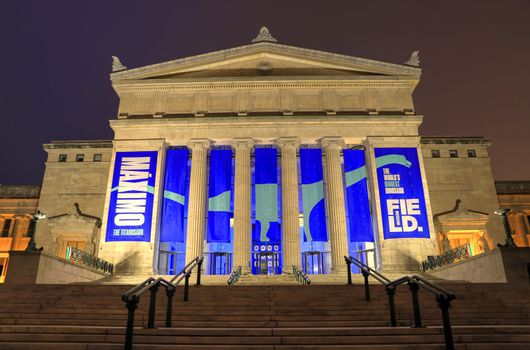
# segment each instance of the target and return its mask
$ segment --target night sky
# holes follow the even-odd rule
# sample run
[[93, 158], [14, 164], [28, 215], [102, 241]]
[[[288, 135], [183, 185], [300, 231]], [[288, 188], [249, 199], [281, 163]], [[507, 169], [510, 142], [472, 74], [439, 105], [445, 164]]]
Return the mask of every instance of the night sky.
[[280, 43], [400, 64], [408, 59], [412, 51], [420, 50], [422, 79], [414, 95], [416, 112], [425, 116], [419, 133], [425, 136], [486, 136], [494, 142], [490, 152], [495, 180], [530, 180], [530, 172], [530, 1], [308, 1], [219, 1], [17, 1], [2, 1], [0, 11], [0, 184], [41, 184], [46, 156], [41, 144], [54, 140], [109, 139], [113, 137], [108, 120], [116, 117], [118, 99], [110, 85], [111, 55], [117, 55], [127, 67], [132, 68], [184, 57], [248, 44], [262, 25], [267, 26]]

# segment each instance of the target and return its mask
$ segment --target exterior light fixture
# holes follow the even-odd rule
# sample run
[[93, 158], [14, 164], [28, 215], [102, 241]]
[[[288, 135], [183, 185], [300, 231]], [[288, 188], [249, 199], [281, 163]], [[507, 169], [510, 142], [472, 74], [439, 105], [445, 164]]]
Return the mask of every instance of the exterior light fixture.
[[29, 229], [29, 234], [30, 240], [26, 249], [26, 251], [36, 251], [37, 249], [35, 243], [35, 234], [36, 228], [38, 221], [43, 219], [47, 217], [46, 216], [45, 214], [40, 212], [41, 211], [38, 211], [32, 216]]

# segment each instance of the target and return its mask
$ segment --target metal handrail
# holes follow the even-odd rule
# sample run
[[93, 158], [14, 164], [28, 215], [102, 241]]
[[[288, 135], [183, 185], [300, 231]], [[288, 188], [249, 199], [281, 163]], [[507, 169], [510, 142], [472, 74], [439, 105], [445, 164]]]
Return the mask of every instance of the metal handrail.
[[72, 262], [82, 265], [90, 267], [108, 274], [114, 274], [114, 265], [109, 262], [99, 258], [93, 255], [78, 249], [71, 246], [67, 246], [66, 250], [65, 259]]
[[237, 268], [233, 270], [228, 279], [226, 283], [230, 286], [236, 285], [234, 284], [237, 283], [241, 275], [242, 266], [238, 266]]
[[311, 281], [309, 277], [303, 272], [301, 268], [294, 265], [292, 266], [293, 270], [293, 275], [296, 281], [297, 281], [303, 284], [304, 285], [310, 285], [311, 283]]
[[160, 286], [164, 287], [166, 291], [167, 301], [166, 318], [165, 327], [171, 327], [172, 321], [172, 304], [176, 286], [185, 278], [184, 295], [183, 301], [188, 301], [189, 295], [189, 279], [194, 268], [197, 267], [197, 280], [196, 284], [200, 286], [202, 264], [204, 259], [203, 257], [197, 257], [189, 263], [174, 277], [169, 282], [162, 277], [157, 278], [151, 277], [142, 282], [122, 295], [122, 301], [124, 301], [128, 310], [128, 315], [124, 349], [131, 350], [133, 342], [134, 315], [139, 303], [141, 295], [147, 291], [150, 291], [150, 302], [149, 306], [147, 328], [155, 328], [156, 295]]
[[418, 291], [420, 287], [435, 295], [436, 301], [442, 313], [443, 326], [445, 342], [447, 350], [453, 350], [454, 347], [450, 322], [449, 313], [450, 302], [456, 298], [455, 294], [441, 287], [440, 287], [418, 275], [408, 276], [404, 276], [393, 281], [390, 280], [375, 270], [355, 258], [344, 256], [348, 270], [348, 284], [352, 284], [351, 277], [351, 264], [353, 263], [361, 269], [364, 278], [365, 290], [365, 300], [370, 301], [370, 289], [367, 277], [371, 276], [384, 285], [388, 298], [390, 317], [390, 323], [392, 327], [397, 326], [394, 297], [396, 287], [402, 284], [407, 283], [411, 292], [414, 316], [414, 323], [413, 327], [422, 327], [420, 307], [418, 295]]

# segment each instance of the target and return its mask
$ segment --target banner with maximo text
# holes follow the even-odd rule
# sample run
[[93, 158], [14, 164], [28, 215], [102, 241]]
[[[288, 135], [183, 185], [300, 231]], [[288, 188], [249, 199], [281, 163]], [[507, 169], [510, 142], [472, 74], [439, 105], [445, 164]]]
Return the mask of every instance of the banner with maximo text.
[[418, 152], [416, 148], [375, 148], [375, 155], [379, 193], [380, 198], [384, 235], [384, 239], [407, 238], [430, 238], [428, 216], [423, 188], [421, 170], [418, 157]]
[[106, 241], [150, 241], [154, 194], [154, 190], [156, 175], [157, 151], [146, 151], [144, 152], [116, 152], [112, 180], [106, 236]]

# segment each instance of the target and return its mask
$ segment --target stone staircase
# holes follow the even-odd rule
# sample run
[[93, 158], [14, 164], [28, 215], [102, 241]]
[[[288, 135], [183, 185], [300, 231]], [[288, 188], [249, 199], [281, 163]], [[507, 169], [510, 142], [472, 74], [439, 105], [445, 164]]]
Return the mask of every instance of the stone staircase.
[[[142, 296], [135, 322], [134, 349], [344, 349], [445, 349], [440, 312], [432, 295], [420, 292], [421, 311], [424, 328], [410, 328], [413, 319], [410, 293], [405, 285], [398, 287], [395, 299], [399, 327], [388, 327], [389, 321], [386, 295], [381, 285], [372, 285], [372, 301], [363, 301], [364, 289], [362, 285], [265, 285], [240, 285], [235, 287], [219, 286], [190, 286], [190, 302], [182, 302], [182, 286], [177, 289], [173, 306], [173, 328], [163, 328], [166, 298], [163, 288], [158, 292], [156, 329], [145, 329], [149, 294]], [[123, 348], [127, 311], [120, 297], [131, 286], [119, 285], [56, 285], [0, 286], [0, 349], [37, 349], [102, 350]], [[446, 283], [444, 287], [456, 293], [450, 312], [456, 349], [530, 349], [530, 288], [525, 285]]]

